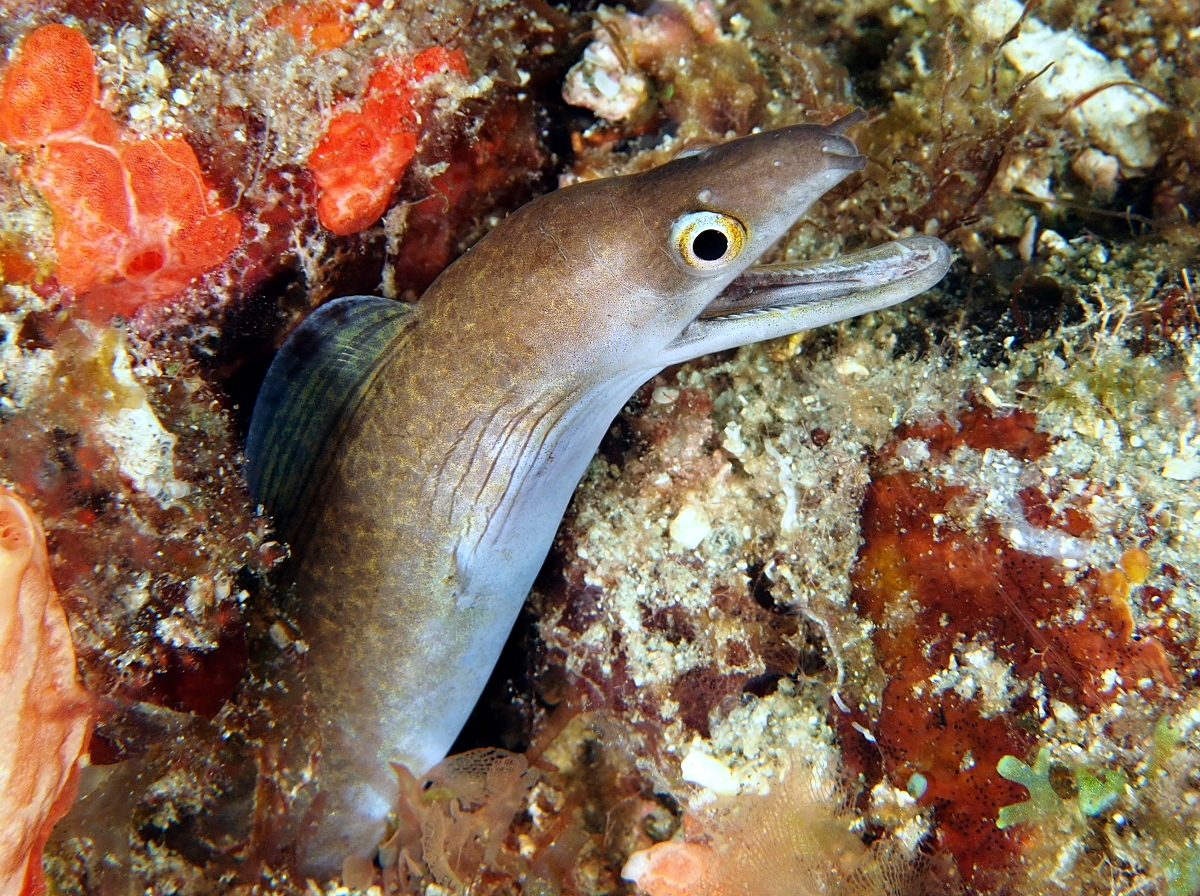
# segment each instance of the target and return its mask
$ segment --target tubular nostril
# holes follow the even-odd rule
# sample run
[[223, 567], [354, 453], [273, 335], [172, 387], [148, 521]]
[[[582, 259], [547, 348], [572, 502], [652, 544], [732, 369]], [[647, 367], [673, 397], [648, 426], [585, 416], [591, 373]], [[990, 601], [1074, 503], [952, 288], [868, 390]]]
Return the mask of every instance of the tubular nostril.
[[867, 116], [865, 111], [859, 107], [850, 112], [826, 126], [826, 130], [830, 133], [837, 134], [844, 134], [846, 130], [854, 125], [866, 120]]
[[832, 168], [855, 171], [863, 169], [867, 163], [867, 157], [859, 153], [853, 143], [847, 139], [832, 135], [828, 135], [825, 140], [822, 149], [828, 165]]

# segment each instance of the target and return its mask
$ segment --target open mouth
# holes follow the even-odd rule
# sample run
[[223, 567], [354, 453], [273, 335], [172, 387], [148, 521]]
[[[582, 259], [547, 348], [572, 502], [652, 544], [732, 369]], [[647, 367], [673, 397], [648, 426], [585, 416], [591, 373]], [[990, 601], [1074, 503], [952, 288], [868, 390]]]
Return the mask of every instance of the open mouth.
[[941, 279], [949, 266], [950, 256], [946, 245], [936, 238], [920, 236], [895, 241], [837, 258], [797, 263], [779, 263], [751, 267], [726, 287], [700, 314], [698, 319], [705, 321], [737, 320], [834, 302], [868, 306], [862, 310], [876, 310], [924, 290]]

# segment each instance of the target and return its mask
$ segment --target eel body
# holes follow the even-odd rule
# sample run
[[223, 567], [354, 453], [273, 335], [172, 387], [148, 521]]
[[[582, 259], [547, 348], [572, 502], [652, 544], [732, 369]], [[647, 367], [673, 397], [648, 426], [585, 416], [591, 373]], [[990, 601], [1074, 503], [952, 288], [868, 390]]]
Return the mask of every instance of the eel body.
[[372, 855], [396, 795], [393, 761], [421, 775], [446, 754], [485, 685], [572, 495], [610, 422], [637, 387], [664, 367], [694, 357], [832, 322], [900, 302], [934, 285], [949, 267], [949, 251], [934, 237], [913, 237], [828, 262], [751, 267], [824, 192], [866, 163], [843, 131], [858, 118], [849, 116], [829, 126], [796, 125], [688, 153], [648, 172], [565, 187], [518, 209], [444, 272], [415, 306], [367, 296], [338, 299], [310, 315], [278, 353], [260, 393], [247, 446], [250, 487], [293, 548], [295, 613], [308, 647], [305, 676], [322, 728], [322, 754], [316, 771], [324, 805], [302, 855], [302, 868], [317, 876], [337, 872], [348, 854]]

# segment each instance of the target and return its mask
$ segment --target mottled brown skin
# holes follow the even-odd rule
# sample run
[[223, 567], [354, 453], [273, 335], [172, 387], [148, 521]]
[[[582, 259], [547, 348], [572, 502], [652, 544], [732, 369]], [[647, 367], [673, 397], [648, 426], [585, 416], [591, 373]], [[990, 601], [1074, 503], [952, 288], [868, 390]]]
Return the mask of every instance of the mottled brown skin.
[[[443, 757], [478, 697], [550, 544], [561, 515], [610, 421], [637, 386], [664, 366], [704, 353], [787, 333], [900, 301], [939, 280], [949, 259], [937, 240], [914, 241], [888, 256], [883, 277], [854, 290], [782, 307], [764, 290], [761, 315], [699, 319], [705, 309], [823, 193], [863, 162], [835, 127], [797, 126], [734, 141], [640, 174], [567, 187], [519, 209], [446, 271], [429, 289], [383, 357], [353, 412], [293, 540], [297, 560], [295, 586], [307, 655], [307, 683], [322, 722], [324, 746], [317, 779], [329, 802], [303, 859], [309, 873], [334, 873], [347, 853], [371, 854], [396, 791], [389, 761], [404, 763], [419, 775]], [[678, 221], [697, 211], [715, 211], [739, 221], [746, 237], [738, 252], [703, 271], [688, 262], [675, 234]]]

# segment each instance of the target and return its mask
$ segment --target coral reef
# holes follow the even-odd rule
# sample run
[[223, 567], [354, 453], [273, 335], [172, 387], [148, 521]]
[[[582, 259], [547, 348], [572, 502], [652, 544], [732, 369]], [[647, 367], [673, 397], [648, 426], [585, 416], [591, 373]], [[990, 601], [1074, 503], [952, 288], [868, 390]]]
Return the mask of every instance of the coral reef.
[[86, 752], [91, 729], [92, 701], [77, 680], [74, 652], [65, 614], [52, 582], [43, 531], [26, 504], [5, 489], [0, 494], [0, 739], [0, 892], [36, 896], [45, 890], [41, 854], [53, 824], [67, 812], [76, 791], [80, 760]]

